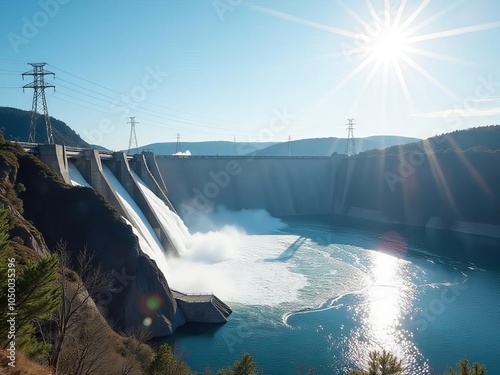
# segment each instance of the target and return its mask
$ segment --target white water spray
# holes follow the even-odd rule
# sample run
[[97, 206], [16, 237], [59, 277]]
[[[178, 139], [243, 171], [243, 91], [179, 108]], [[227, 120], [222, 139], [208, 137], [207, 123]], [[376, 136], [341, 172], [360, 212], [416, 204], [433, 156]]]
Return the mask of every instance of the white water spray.
[[292, 271], [289, 263], [267, 261], [268, 259], [277, 258], [297, 241], [297, 236], [278, 234], [286, 226], [282, 221], [273, 217], [263, 210], [245, 210], [234, 212], [218, 206], [210, 215], [199, 215], [191, 223], [192, 235], [188, 230], [181, 218], [150, 190], [140, 177], [134, 174], [143, 194], [157, 215], [161, 224], [178, 250], [181, 256], [168, 258], [170, 269], [168, 275], [169, 285], [174, 289], [190, 293], [213, 293], [226, 301], [252, 305], [275, 305], [298, 300], [298, 291], [308, 283], [303, 275]]

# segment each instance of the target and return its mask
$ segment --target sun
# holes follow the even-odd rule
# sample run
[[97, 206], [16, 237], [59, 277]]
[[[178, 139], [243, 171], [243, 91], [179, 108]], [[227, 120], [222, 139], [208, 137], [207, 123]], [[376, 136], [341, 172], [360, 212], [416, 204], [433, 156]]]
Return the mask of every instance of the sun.
[[386, 114], [386, 100], [391, 82], [393, 88], [399, 86], [411, 112], [415, 112], [411, 88], [408, 83], [409, 73], [427, 81], [438, 90], [458, 102], [462, 100], [439, 79], [418, 62], [422, 59], [432, 59], [454, 64], [468, 64], [472, 62], [442, 54], [424, 47], [418, 43], [439, 39], [455, 37], [465, 34], [500, 28], [500, 21], [465, 26], [428, 33], [423, 32], [427, 26], [444, 17], [461, 3], [457, 2], [427, 15], [424, 14], [431, 0], [416, 0], [410, 4], [408, 0], [394, 1], [384, 0], [382, 9], [376, 9], [372, 0], [364, 0], [369, 13], [369, 18], [363, 17], [347, 5], [342, 0], [338, 0], [338, 5], [358, 24], [352, 29], [343, 29], [330, 25], [316, 22], [255, 4], [249, 5], [249, 7], [263, 13], [308, 27], [324, 31], [345, 38], [339, 46], [339, 50], [325, 55], [325, 57], [343, 58], [349, 64], [354, 63], [352, 69], [336, 83], [332, 89], [323, 96], [321, 103], [340, 93], [343, 88], [359, 75], [366, 74], [364, 81], [352, 106], [352, 110], [356, 109], [365, 92], [378, 75], [382, 78], [381, 101], [381, 113]]
[[378, 62], [382, 62], [387, 64], [391, 63], [395, 63], [405, 56], [405, 52], [408, 51], [408, 41], [403, 30], [397, 27], [390, 26], [379, 31], [368, 41], [367, 45], [368, 45], [367, 49]]

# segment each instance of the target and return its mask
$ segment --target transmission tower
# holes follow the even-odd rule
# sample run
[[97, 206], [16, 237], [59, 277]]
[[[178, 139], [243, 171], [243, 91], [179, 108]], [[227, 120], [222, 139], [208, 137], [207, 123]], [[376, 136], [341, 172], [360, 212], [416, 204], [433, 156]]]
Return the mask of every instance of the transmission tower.
[[177, 153], [182, 152], [181, 143], [180, 144], [181, 137], [180, 133], [177, 133], [177, 139], [176, 148], [176, 152], [174, 153]]
[[135, 121], [135, 117], [130, 117], [130, 121], [128, 122], [127, 123], [131, 125], [130, 132], [130, 137], [129, 142], [128, 153], [130, 153], [132, 149], [133, 143], [135, 143], [135, 148], [138, 153], [138, 144], [136, 134], [135, 125], [139, 123]]
[[354, 119], [348, 119], [347, 127], [348, 133], [348, 134], [345, 151], [344, 153], [347, 155], [351, 154], [352, 155], [356, 155], [356, 148], [354, 136], [353, 134], [354, 130]]
[[55, 86], [51, 84], [46, 84], [44, 78], [45, 75], [52, 75], [55, 79], [55, 74], [44, 69], [45, 63], [29, 63], [33, 68], [32, 70], [22, 74], [23, 79], [24, 81], [24, 76], [29, 75], [33, 76], [33, 82], [30, 83], [23, 86], [23, 90], [29, 88], [34, 89], [34, 93], [32, 105], [32, 109], [29, 138], [27, 142], [36, 143], [36, 131], [38, 115], [38, 109], [43, 107], [43, 110], [47, 135], [47, 144], [53, 144], [54, 142], [52, 128], [48, 112], [45, 93], [45, 88], [54, 88], [55, 92]]

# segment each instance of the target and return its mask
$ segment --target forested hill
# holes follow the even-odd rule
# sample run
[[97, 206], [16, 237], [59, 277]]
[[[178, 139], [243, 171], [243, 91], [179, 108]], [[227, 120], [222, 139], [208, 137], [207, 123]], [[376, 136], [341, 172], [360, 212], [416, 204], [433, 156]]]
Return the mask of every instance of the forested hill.
[[410, 143], [400, 146], [392, 146], [382, 150], [377, 150], [373, 149], [360, 153], [359, 156], [391, 155], [415, 151], [424, 152], [436, 152], [453, 150], [456, 151], [465, 151], [473, 149], [477, 151], [493, 151], [500, 150], [500, 125], [489, 125], [491, 126], [478, 127], [465, 130], [460, 130], [433, 137], [423, 141]]
[[[10, 140], [27, 142], [29, 137], [30, 124], [31, 118], [31, 112], [9, 107], [0, 107], [0, 132], [3, 134], [5, 139]], [[53, 130], [53, 134], [55, 143], [76, 147], [90, 147], [88, 143], [83, 140], [79, 135], [63, 122], [55, 118], [51, 117], [51, 122]], [[46, 133], [44, 116], [40, 115], [37, 122], [37, 141], [41, 142], [45, 142], [47, 138]]]
[[[390, 147], [384, 150], [373, 150], [360, 153], [351, 159], [350, 173], [351, 181], [346, 200], [346, 207], [355, 207], [380, 211], [391, 219], [415, 225], [424, 225], [432, 217], [442, 218], [450, 222], [457, 220], [500, 225], [500, 189], [500, 126], [496, 125], [457, 131], [406, 145]], [[345, 175], [347, 171], [347, 163], [339, 173]]]

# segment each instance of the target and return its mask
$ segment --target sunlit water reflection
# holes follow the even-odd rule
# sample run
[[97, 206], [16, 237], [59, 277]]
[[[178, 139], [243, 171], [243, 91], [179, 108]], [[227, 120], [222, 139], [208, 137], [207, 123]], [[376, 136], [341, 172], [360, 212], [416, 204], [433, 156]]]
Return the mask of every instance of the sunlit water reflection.
[[[432, 367], [442, 373], [447, 365], [454, 363], [466, 353], [475, 360], [500, 367], [500, 359], [494, 353], [500, 352], [500, 347], [491, 327], [498, 324], [500, 317], [500, 304], [497, 295], [500, 285], [500, 256], [490, 252], [499, 242], [483, 244], [477, 237], [472, 244], [473, 251], [450, 235], [438, 235], [439, 241], [428, 242], [427, 235], [406, 233], [401, 229], [368, 231], [358, 227], [332, 226], [317, 222], [289, 222], [289, 226], [280, 234], [252, 236], [234, 257], [223, 263], [205, 268], [203, 276], [217, 270], [218, 276], [238, 288], [222, 288], [234, 311], [229, 322], [221, 327], [193, 335], [180, 332], [174, 337], [175, 344], [195, 370], [201, 371], [208, 365], [213, 369], [226, 366], [249, 351], [267, 374], [305, 374], [312, 366], [317, 374], [344, 374], [346, 369], [365, 365], [370, 350], [390, 350], [404, 360], [410, 374], [429, 374]], [[449, 291], [454, 299], [441, 300], [443, 291]], [[449, 290], [454, 285], [467, 286], [463, 289]], [[479, 305], [482, 311], [479, 319], [476, 311]], [[435, 314], [429, 318], [429, 305]], [[455, 260], [447, 255], [459, 256]]]

